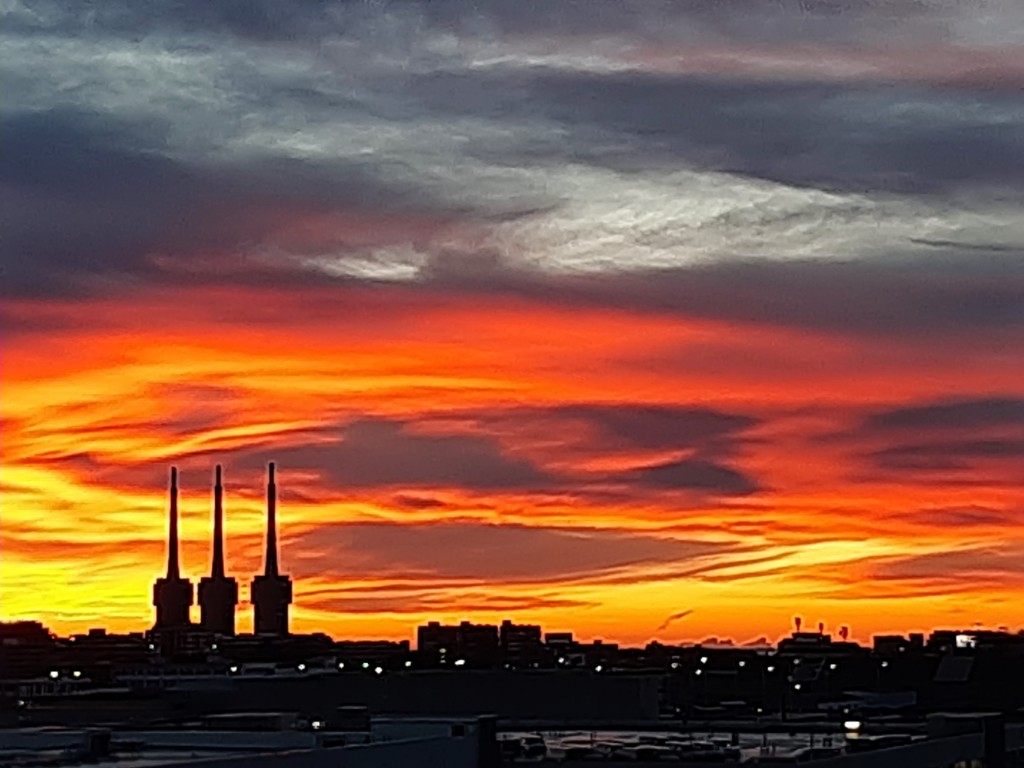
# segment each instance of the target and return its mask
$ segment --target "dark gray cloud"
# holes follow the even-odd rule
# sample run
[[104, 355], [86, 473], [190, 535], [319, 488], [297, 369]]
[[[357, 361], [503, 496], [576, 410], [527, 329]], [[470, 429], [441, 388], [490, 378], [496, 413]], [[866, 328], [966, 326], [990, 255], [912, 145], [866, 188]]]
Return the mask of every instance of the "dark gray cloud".
[[337, 490], [391, 487], [458, 487], [476, 490], [537, 490], [554, 482], [554, 478], [530, 462], [505, 455], [497, 442], [487, 437], [469, 434], [431, 434], [417, 431], [414, 424], [382, 419], [362, 419], [337, 429], [322, 429], [319, 437], [308, 436], [300, 443], [277, 439], [274, 448], [239, 452], [232, 457], [232, 463], [242, 469], [255, 471], [269, 459], [277, 460], [284, 468], [317, 472], [322, 480]]
[[729, 551], [726, 545], [674, 540], [624, 532], [578, 529], [562, 529], [470, 523], [427, 524], [359, 524], [320, 526], [288, 542], [296, 572], [320, 575], [384, 577], [460, 580], [475, 582], [540, 582], [601, 576], [639, 565], [655, 563], [675, 563]]
[[[324, 427], [274, 433], [264, 445], [225, 451], [203, 449], [175, 457], [183, 483], [203, 485], [213, 463], [225, 464], [229, 490], [257, 495], [267, 461], [276, 461], [283, 470], [316, 475], [320, 485], [315, 489], [282, 484], [282, 496], [304, 500], [383, 489], [396, 489], [392, 499], [398, 507], [414, 510], [444, 509], [449, 503], [412, 489], [466, 489], [471, 491], [620, 497], [624, 493], [647, 490], [705, 496], [750, 495], [761, 488], [756, 480], [730, 464], [744, 442], [743, 432], [758, 423], [753, 418], [701, 408], [590, 404], [584, 405], [428, 414], [409, 422], [366, 416]], [[173, 440], [201, 433], [231, 417], [234, 399], [217, 387], [178, 387], [163, 391], [162, 398], [180, 401], [158, 421], [132, 424], [117, 422], [83, 426], [80, 432], [96, 436], [128, 429], [147, 432], [156, 430]], [[64, 450], [25, 460], [61, 468], [88, 477], [91, 483], [117, 487], [150, 488], [166, 483], [166, 466], [147, 462], [135, 464], [112, 463], [92, 454]], [[692, 458], [612, 472], [567, 468], [562, 460], [569, 454], [583, 460], [627, 453], [638, 449], [696, 454]], [[505, 449], [536, 431], [561, 438], [553, 455], [560, 468], [548, 468], [544, 456], [531, 458]]]
[[[977, 329], [1018, 329], [1024, 321], [1023, 257], [1012, 232], [992, 228], [993, 243], [979, 242], [977, 228], [957, 240], [958, 211], [1004, 205], [1024, 177], [1024, 120], [1017, 97], [982, 88], [954, 91], [922, 85], [816, 84], [799, 77], [769, 82], [754, 74], [698, 75], [644, 69], [643, 55], [661, 46], [699, 56], [707, 43], [742, 52], [738, 39], [778, 46], [802, 37], [826, 43], [857, 36], [866, 19], [875, 35], [899, 20], [903, 36], [926, 18], [963, 18], [955, 3], [927, 13], [917, 4], [845, 3], [840, 17], [805, 2], [642, 4], [642, 9], [611, 3], [323, 2], [308, 1], [283, 11], [275, 4], [161, 2], [140, 9], [124, 2], [76, 7], [41, 1], [11, 15], [8, 42], [34, 36], [60, 66], [18, 69], [3, 131], [2, 292], [31, 297], [181, 282], [291, 284], [375, 282], [386, 254], [366, 253], [366, 233], [350, 234], [334, 222], [287, 226], [289, 217], [372, 216], [373, 244], [416, 252], [408, 289], [520, 294], [559, 304], [587, 303], [702, 317], [876, 334], [972, 332]], [[492, 241], [453, 244], [448, 224], [468, 224], [490, 231], [524, 216], [546, 232], [608, 176], [574, 188], [560, 183], [582, 166], [610, 171], [624, 192], [684, 169], [774, 182], [776, 191], [808, 186], [845, 194], [843, 206], [821, 196], [779, 206], [757, 186], [757, 204], [731, 200], [720, 215], [681, 232], [677, 217], [624, 240], [620, 251], [595, 256], [616, 267], [585, 277], [526, 266], [543, 242], [496, 255]], [[181, 57], [182, 85], [172, 92], [141, 66], [135, 102], [114, 70], [90, 67], [78, 89], [68, 87], [78, 44], [121, 45], [142, 64], [159, 52]], [[529, 60], [588, 37], [623, 42], [608, 49], [636, 54], [629, 67], [586, 67], [580, 58], [530, 67]], [[883, 254], [861, 242], [881, 208], [897, 219], [951, 218], [940, 231], [899, 228]], [[820, 260], [792, 259], [806, 248], [799, 233], [817, 226], [836, 246]], [[673, 268], [655, 269], [632, 262], [640, 246], [679, 255]], [[332, 43], [302, 69], [282, 67], [275, 57], [294, 44], [296, 53]], [[694, 267], [685, 251], [696, 234], [706, 238], [719, 263]], [[305, 256], [350, 261], [342, 279], [308, 269]], [[738, 232], [772, 245], [767, 263], [743, 261], [748, 243]], [[8, 330], [47, 328], [47, 321], [3, 314]], [[465, 42], [463, 53], [444, 56], [431, 46], [440, 36]], [[450, 155], [415, 137], [421, 132], [460, 142]], [[436, 221], [410, 234], [393, 218], [410, 214]], [[902, 201], [920, 194], [939, 200], [924, 208]], [[467, 66], [492, 53], [503, 65]], [[383, 144], [348, 136], [397, 136]], [[743, 199], [752, 188], [728, 190]], [[995, 255], [980, 263], [979, 248]]]
[[987, 439], [962, 441], [944, 442], [940, 444], [921, 444], [899, 445], [868, 454], [879, 466], [890, 469], [902, 469], [939, 472], [968, 469], [983, 460], [1002, 459], [1013, 459], [1024, 457], [1024, 439], [1014, 440]]
[[515, 409], [497, 417], [517, 424], [534, 423], [549, 431], [564, 434], [573, 423], [579, 423], [589, 428], [584, 440], [592, 448], [640, 448], [645, 449], [698, 448], [705, 453], [732, 453], [742, 433], [757, 425], [758, 420], [749, 416], [727, 413], [708, 408], [656, 406], [625, 404], [576, 404], [540, 409]]
[[291, 261], [259, 258], [260, 252], [277, 247], [300, 256], [302, 248], [344, 248], [365, 238], [365, 232], [332, 231], [326, 241], [295, 244], [286, 233], [291, 219], [336, 213], [390, 215], [414, 210], [426, 216], [451, 216], [454, 212], [431, 204], [431, 196], [411, 185], [386, 180], [357, 161], [337, 159], [315, 163], [269, 154], [239, 162], [181, 159], [167, 141], [168, 124], [65, 108], [5, 116], [0, 126], [6, 150], [0, 158], [0, 183], [5, 201], [0, 218], [0, 256], [4, 293], [22, 296], [44, 296], [165, 282], [247, 283], [259, 279], [304, 283], [327, 278], [297, 269]]
[[760, 488], [754, 479], [737, 470], [719, 463], [695, 458], [663, 463], [637, 469], [625, 475], [642, 486], [678, 490], [700, 491], [725, 495], [745, 495], [757, 492]]
[[749, 82], [651, 73], [523, 72], [433, 74], [416, 84], [414, 92], [426, 109], [489, 114], [509, 108], [509, 93], [517, 94], [523, 106], [557, 124], [563, 133], [564, 143], [538, 145], [541, 154], [529, 160], [588, 162], [628, 173], [682, 166], [744, 175], [790, 185], [839, 191], [935, 194], [963, 187], [994, 186], [1011, 195], [1024, 177], [1024, 115], [1015, 94], [951, 93], [920, 86], [871, 87], [811, 82]]
[[1024, 427], [1024, 399], [1011, 397], [985, 397], [970, 399], [961, 398], [932, 403], [894, 408], [870, 414], [864, 419], [863, 428], [873, 431], [894, 431], [973, 430], [994, 427]]
[[992, 343], [1005, 344], [1005, 334], [1024, 331], [1024, 254], [980, 259], [947, 252], [924, 257], [909, 257], [896, 246], [888, 258], [849, 260], [798, 260], [778, 262], [730, 261], [687, 268], [671, 268], [600, 275], [548, 277], [517, 270], [500, 270], [472, 274], [440, 268], [430, 276], [434, 284], [454, 290], [517, 294], [564, 305], [608, 306], [638, 311], [676, 314], [760, 325], [779, 325], [841, 333], [877, 335], [971, 335], [975, 344], [989, 343], [976, 335], [985, 328], [995, 333]]
[[837, 438], [880, 447], [863, 453], [862, 457], [881, 470], [956, 477], [968, 472], [977, 482], [1009, 481], [1005, 471], [1007, 463], [1024, 456], [1024, 402], [1017, 397], [987, 397], [950, 399], [888, 408], [867, 414], [855, 431]]

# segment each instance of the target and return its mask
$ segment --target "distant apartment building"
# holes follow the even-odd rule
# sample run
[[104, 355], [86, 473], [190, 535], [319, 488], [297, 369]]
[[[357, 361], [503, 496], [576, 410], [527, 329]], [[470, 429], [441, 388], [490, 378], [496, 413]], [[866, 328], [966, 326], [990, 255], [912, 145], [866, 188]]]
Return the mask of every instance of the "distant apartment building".
[[422, 663], [430, 665], [486, 667], [496, 665], [500, 660], [499, 630], [495, 625], [473, 624], [466, 620], [457, 625], [443, 625], [438, 622], [431, 622], [417, 628], [417, 650]]

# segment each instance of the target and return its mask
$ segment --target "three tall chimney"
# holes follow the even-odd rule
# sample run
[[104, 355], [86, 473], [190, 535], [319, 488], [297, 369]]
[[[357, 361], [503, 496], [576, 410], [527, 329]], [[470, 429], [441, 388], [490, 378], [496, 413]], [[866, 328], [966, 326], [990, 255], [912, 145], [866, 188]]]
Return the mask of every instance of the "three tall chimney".
[[[267, 489], [267, 524], [264, 572], [253, 579], [251, 586], [251, 601], [254, 607], [254, 634], [288, 635], [289, 607], [292, 601], [292, 583], [289, 577], [280, 573], [277, 538], [275, 465], [270, 462]], [[213, 537], [210, 575], [200, 579], [198, 594], [202, 629], [218, 635], [235, 635], [235, 613], [238, 600], [237, 580], [226, 575], [224, 543], [224, 518], [222, 468], [216, 465], [213, 492]], [[156, 608], [155, 630], [180, 630], [190, 626], [189, 612], [193, 601], [193, 585], [180, 574], [179, 555], [177, 467], [171, 467], [167, 573], [156, 581], [153, 588], [153, 603]]]

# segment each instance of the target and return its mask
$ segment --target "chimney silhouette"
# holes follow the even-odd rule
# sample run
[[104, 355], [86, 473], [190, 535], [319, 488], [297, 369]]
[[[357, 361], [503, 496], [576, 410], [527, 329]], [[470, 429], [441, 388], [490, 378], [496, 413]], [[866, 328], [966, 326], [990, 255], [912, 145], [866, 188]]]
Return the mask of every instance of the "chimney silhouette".
[[178, 506], [177, 467], [172, 467], [170, 472], [169, 511], [169, 528], [167, 558], [167, 571], [165, 576], [157, 579], [153, 588], [153, 603], [156, 609], [155, 629], [162, 630], [183, 628], [189, 626], [189, 610], [193, 600], [193, 586], [188, 580], [181, 578], [179, 564]]
[[275, 464], [271, 462], [268, 469], [267, 502], [267, 524], [265, 566], [264, 574], [268, 576], [278, 576], [278, 553], [276, 519], [276, 497]]
[[215, 578], [219, 577], [223, 578], [225, 573], [224, 565], [223, 524], [223, 501], [222, 468], [218, 463], [215, 468], [213, 552], [211, 571], [211, 576]]
[[223, 502], [222, 469], [220, 464], [215, 467], [214, 499], [213, 510], [214, 515], [211, 575], [200, 580], [198, 596], [201, 612], [201, 625], [204, 630], [217, 634], [231, 636], [235, 634], [235, 610], [238, 600], [238, 588], [236, 580], [225, 575], [224, 557]]
[[171, 467], [169, 499], [169, 534], [167, 552], [168, 557], [166, 579], [171, 580], [180, 578], [179, 557], [178, 512], [178, 500], [177, 467]]
[[279, 573], [277, 533], [275, 465], [272, 461], [268, 466], [266, 548], [264, 573], [255, 577], [251, 585], [251, 601], [254, 607], [254, 633], [283, 636], [288, 634], [288, 608], [292, 600], [292, 583], [288, 576]]

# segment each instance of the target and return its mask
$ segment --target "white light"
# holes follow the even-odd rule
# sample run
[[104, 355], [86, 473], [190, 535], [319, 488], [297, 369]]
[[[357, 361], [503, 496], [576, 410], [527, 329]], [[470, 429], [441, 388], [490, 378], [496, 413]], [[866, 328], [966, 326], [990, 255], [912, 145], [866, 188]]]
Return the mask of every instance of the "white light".
[[558, 657], [557, 661], [559, 665], [560, 664], [565, 664], [566, 659], [564, 658], [566, 657]]
[[374, 668], [374, 670], [375, 674], [380, 675], [383, 673], [383, 669], [380, 665]]
[[337, 665], [337, 669], [339, 670], [343, 670], [345, 667], [345, 663], [343, 662], [339, 662]]
[[601, 665], [597, 665], [594, 669], [595, 672], [599, 673], [603, 670], [603, 666]]
[[881, 663], [881, 667], [883, 668], [887, 668], [889, 664], [888, 661], [882, 661]]
[[745, 667], [747, 662], [745, 660], [741, 660], [738, 662], [738, 666], [741, 668]]
[[862, 722], [858, 720], [848, 720], [843, 722], [843, 727], [848, 731], [858, 731], [862, 726]]
[[836, 670], [838, 665], [836, 663], [832, 663], [829, 665], [829, 669], [834, 671], [835, 670]]
[[74, 678], [81, 678], [82, 674], [83, 673], [79, 670], [74, 670], [72, 674]]
[[699, 676], [702, 674], [702, 670], [701, 669], [697, 669], [694, 674], [697, 676]]
[[443, 647], [442, 646], [439, 650], [439, 654], [443, 655], [446, 654], [447, 649]]
[[460, 667], [465, 665], [466, 663], [465, 659], [457, 659], [454, 663], [455, 666], [459, 666]]
[[776, 668], [772, 665], [768, 665], [765, 670], [769, 673], [773, 672], [775, 669]]
[[233, 665], [229, 667], [229, 672], [233, 674], [238, 672], [239, 671], [239, 667], [237, 665]]
[[408, 668], [412, 667], [412, 662], [411, 660], [407, 660], [404, 664], [405, 667]]
[[701, 664], [706, 664], [708, 661], [708, 657], [706, 656], [701, 656], [699, 660]]
[[680, 665], [678, 662], [672, 662], [670, 666], [671, 666], [672, 669], [678, 669]]
[[324, 722], [320, 720], [315, 720], [311, 722], [311, 726], [313, 730], [321, 730], [324, 726]]
[[297, 665], [297, 670], [300, 672], [305, 672], [307, 668], [306, 664], [302, 663], [301, 663]]
[[60, 675], [59, 671], [55, 670], [51, 670], [48, 676], [52, 679], [58, 679]]
[[802, 685], [800, 684], [802, 683], [795, 683], [793, 687], [795, 688], [793, 689], [797, 691], [801, 690]]
[[211, 648], [213, 651], [217, 651], [218, 649], [218, 645], [217, 643], [213, 643], [211, 647]]
[[798, 665], [802, 662], [801, 661], [799, 658], [795, 658], [792, 663], [793, 663], [794, 667], [796, 665]]
[[369, 669], [369, 665], [370, 666], [368, 662], [363, 662], [362, 664], [362, 668], [365, 669]]

